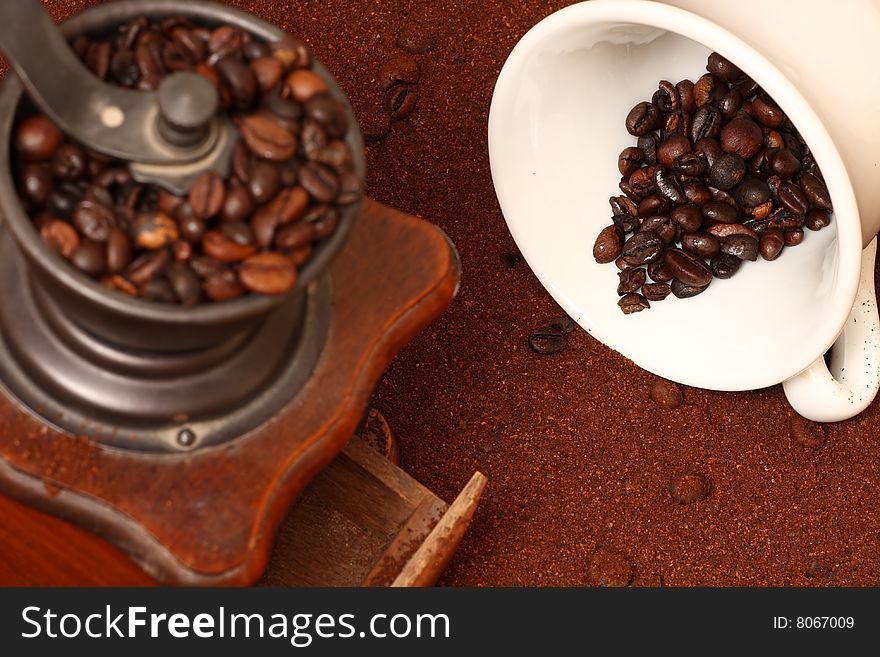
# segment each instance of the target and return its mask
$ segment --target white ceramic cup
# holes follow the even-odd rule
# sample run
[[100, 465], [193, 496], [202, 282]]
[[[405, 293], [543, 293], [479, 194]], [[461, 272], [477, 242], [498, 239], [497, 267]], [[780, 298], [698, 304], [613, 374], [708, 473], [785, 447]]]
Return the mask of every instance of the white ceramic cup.
[[[845, 11], [821, 0], [738, 0], [734, 3], [675, 0], [664, 4], [639, 0], [595, 0], [565, 8], [540, 22], [515, 46], [497, 81], [489, 118], [489, 150], [493, 180], [504, 217], [527, 262], [557, 302], [587, 331], [646, 370], [684, 384], [716, 390], [749, 390], [784, 382], [785, 392], [797, 412], [816, 421], [837, 421], [857, 415], [873, 400], [880, 385], [880, 333], [874, 289], [874, 237], [880, 227], [880, 130], [880, 85], [866, 78], [873, 41], [880, 32], [880, 3], [873, 0], [849, 0]], [[772, 96], [802, 133], [823, 173], [835, 208], [832, 225], [819, 232], [808, 231], [801, 246], [786, 249], [777, 261], [746, 263], [734, 278], [714, 281], [706, 292], [690, 299], [669, 298], [638, 314], [624, 315], [617, 306], [617, 268], [595, 263], [591, 248], [599, 231], [610, 223], [609, 196], [618, 194], [617, 156], [635, 140], [624, 128], [624, 119], [635, 102], [650, 99], [660, 80], [696, 79], [705, 72], [706, 58], [713, 49], [734, 62]], [[833, 344], [830, 372], [822, 357]]]

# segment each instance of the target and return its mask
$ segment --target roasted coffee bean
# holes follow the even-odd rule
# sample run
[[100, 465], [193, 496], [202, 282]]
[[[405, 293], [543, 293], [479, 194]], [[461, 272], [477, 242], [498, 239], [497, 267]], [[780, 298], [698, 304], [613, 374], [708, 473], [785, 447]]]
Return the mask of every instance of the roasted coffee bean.
[[651, 386], [649, 392], [650, 397], [658, 406], [667, 410], [673, 410], [680, 407], [683, 403], [683, 393], [681, 387], [677, 383], [663, 379], [657, 379]]
[[410, 115], [415, 108], [418, 100], [418, 95], [412, 86], [400, 84], [390, 88], [386, 93], [384, 97], [384, 107], [389, 114], [395, 119], [401, 119]]
[[681, 505], [686, 505], [696, 503], [705, 499], [709, 496], [712, 487], [709, 478], [700, 473], [687, 473], [675, 479], [670, 483], [669, 490], [671, 496], [674, 502]]
[[682, 282], [678, 279], [673, 279], [671, 283], [671, 290], [674, 296], [681, 299], [690, 298], [702, 293], [708, 288], [708, 285], [702, 287], [692, 286]]
[[250, 150], [259, 157], [275, 162], [281, 162], [289, 159], [295, 155], [298, 144], [297, 137], [282, 127], [275, 121], [264, 115], [245, 115], [238, 122], [243, 140]]
[[125, 272], [125, 277], [135, 285], [139, 286], [156, 277], [163, 271], [170, 261], [170, 255], [167, 250], [162, 249], [157, 251], [147, 252], [137, 257], [127, 268]]
[[204, 220], [208, 219], [219, 213], [223, 206], [225, 198], [225, 186], [222, 178], [215, 171], [205, 171], [196, 178], [189, 191], [188, 202], [197, 218]]
[[758, 253], [758, 243], [756, 239], [747, 235], [736, 234], [721, 238], [720, 242], [721, 252], [735, 256], [742, 260], [756, 261]]
[[317, 94], [327, 93], [328, 89], [327, 85], [321, 77], [316, 73], [307, 69], [298, 69], [291, 72], [285, 79], [284, 83], [290, 94], [293, 99], [300, 104], [304, 104]]
[[155, 278], [147, 281], [139, 288], [139, 295], [145, 299], [151, 301], [168, 304], [176, 302], [176, 296], [170, 282], [165, 278]]
[[719, 136], [722, 128], [723, 118], [719, 109], [710, 105], [702, 105], [692, 116], [688, 135], [692, 143], [696, 144], [700, 140], [706, 138], [715, 138]]
[[329, 203], [335, 200], [339, 192], [339, 177], [328, 167], [312, 161], [302, 166], [299, 172], [300, 184], [311, 197], [320, 203]]
[[770, 170], [776, 175], [783, 179], [787, 179], [794, 178], [801, 170], [801, 163], [789, 149], [785, 148], [781, 148], [770, 157]]
[[805, 215], [795, 214], [784, 208], [780, 207], [770, 215], [769, 225], [785, 230], [802, 227], [804, 222]]
[[640, 202], [642, 198], [642, 195], [638, 194], [626, 178], [625, 178], [620, 181], [619, 186], [620, 191], [624, 193], [628, 198], [636, 203]]
[[790, 436], [799, 446], [810, 449], [819, 449], [823, 447], [826, 441], [826, 431], [824, 425], [814, 422], [796, 414], [792, 416], [790, 423]]
[[179, 239], [179, 232], [177, 224], [172, 218], [160, 212], [148, 212], [139, 214], [134, 219], [134, 223], [132, 227], [132, 233], [136, 244], [143, 249], [150, 250], [159, 249]]
[[[681, 187], [681, 184], [678, 176], [658, 166], [655, 171], [654, 178], [655, 185], [662, 197], [673, 203], [680, 204], [685, 203], [687, 200]], [[664, 208], [664, 212], [668, 211]]]
[[65, 143], [58, 147], [52, 160], [52, 173], [57, 179], [67, 181], [73, 181], [78, 180], [84, 176], [87, 171], [88, 159], [83, 149], [75, 144], [69, 143]]
[[659, 137], [654, 132], [650, 132], [638, 138], [637, 146], [642, 154], [642, 162], [646, 165], [653, 165], [657, 163], [657, 151], [660, 141]]
[[693, 152], [706, 160], [707, 168], [712, 166], [724, 153], [721, 148], [718, 140], [712, 137], [704, 137], [695, 142]]
[[830, 216], [828, 212], [819, 208], [811, 208], [806, 214], [804, 224], [809, 230], [818, 231], [830, 224]]
[[771, 191], [767, 183], [756, 178], [751, 177], [747, 177], [736, 186], [733, 191], [733, 196], [738, 205], [748, 208], [753, 208], [765, 203], [770, 199]]
[[[306, 115], [325, 128], [330, 137], [338, 139], [344, 137], [349, 127], [344, 104], [328, 93], [314, 95], [304, 106]], [[409, 115], [415, 107], [417, 100], [417, 95], [411, 87], [406, 98], [396, 98], [391, 106], [386, 107], [395, 119], [402, 119]], [[406, 85], [400, 85], [401, 89]]]
[[275, 88], [278, 84], [284, 71], [281, 63], [276, 58], [269, 56], [249, 60], [249, 64], [257, 83], [260, 93], [266, 94]]
[[775, 260], [781, 253], [785, 245], [784, 233], [780, 228], [770, 227], [763, 234], [760, 238], [759, 247], [760, 254], [763, 259], [769, 261]]
[[716, 88], [716, 80], [711, 74], [707, 74], [700, 77], [698, 81], [694, 85], [694, 97], [696, 105], [699, 108], [707, 105], [712, 102], [713, 95]]
[[529, 334], [529, 347], [536, 353], [542, 355], [551, 355], [559, 352], [564, 349], [567, 343], [565, 332], [561, 327], [553, 325], [548, 325], [537, 328]]
[[737, 81], [743, 74], [741, 70], [733, 63], [716, 52], [712, 52], [709, 56], [706, 68], [708, 72], [721, 80], [730, 83]]
[[618, 296], [636, 292], [646, 283], [646, 273], [644, 269], [640, 268], [628, 268], [618, 273], [619, 281], [617, 289]]
[[642, 158], [642, 151], [637, 147], [628, 147], [622, 151], [618, 159], [618, 168], [621, 175], [628, 177], [641, 166]]
[[721, 100], [718, 106], [723, 118], [728, 119], [728, 120], [734, 117], [740, 110], [742, 106], [742, 97], [736, 89], [730, 89]]
[[706, 184], [702, 182], [688, 182], [683, 185], [682, 189], [687, 201], [700, 207], [713, 199], [711, 192]]
[[180, 262], [188, 262], [191, 260], [193, 253], [192, 243], [181, 240], [177, 240], [172, 245], [171, 249], [175, 261]]
[[190, 207], [187, 202], [176, 215], [178, 222], [180, 237], [185, 240], [192, 243], [200, 242], [206, 230], [206, 223], [193, 215]]
[[674, 278], [689, 286], [698, 287], [704, 287], [711, 282], [712, 270], [703, 260], [689, 253], [676, 248], [668, 248], [664, 254], [664, 262]]
[[101, 284], [109, 289], [131, 296], [138, 296], [138, 290], [134, 285], [119, 274], [105, 276], [100, 279]]
[[381, 65], [378, 74], [378, 79], [380, 84], [383, 89], [388, 89], [397, 84], [402, 83], [411, 85], [419, 82], [421, 72], [418, 61], [412, 57], [403, 55], [392, 58]]
[[739, 117], [732, 120], [723, 127], [719, 140], [722, 150], [728, 153], [734, 153], [745, 160], [754, 156], [763, 145], [763, 133], [759, 125], [749, 118]]
[[588, 575], [589, 583], [593, 586], [608, 588], [621, 588], [629, 586], [634, 578], [633, 566], [625, 555], [610, 549], [599, 547], [589, 559]]
[[79, 246], [80, 241], [79, 236], [74, 228], [67, 222], [57, 219], [53, 219], [43, 224], [40, 228], [40, 235], [42, 239], [48, 246], [53, 251], [66, 259], [70, 259]]
[[746, 173], [746, 166], [744, 160], [738, 154], [732, 153], [725, 153], [714, 162], [710, 167], [708, 181], [711, 186], [721, 190], [729, 190], [736, 186], [744, 177]]
[[241, 261], [254, 254], [257, 248], [255, 244], [244, 245], [240, 244], [229, 238], [220, 230], [209, 230], [205, 234], [202, 240], [202, 248], [205, 254], [223, 263], [232, 263]]
[[664, 244], [657, 232], [649, 230], [644, 232], [637, 233], [627, 239], [623, 246], [621, 254], [623, 258], [629, 265], [634, 267], [650, 263], [660, 258], [664, 248]]
[[655, 282], [667, 283], [673, 280], [673, 276], [662, 258], [648, 264], [647, 269], [648, 276]]
[[809, 208], [810, 204], [804, 191], [795, 184], [789, 181], [785, 181], [779, 187], [776, 194], [778, 202], [781, 206], [790, 212], [800, 217], [804, 216]]
[[[185, 54], [189, 62], [193, 65], [203, 60], [207, 55], [207, 43], [198, 37], [193, 30], [188, 29], [182, 25], [170, 31], [172, 40], [179, 50]], [[251, 43], [257, 44], [256, 41]]]
[[699, 177], [704, 175], [708, 168], [707, 160], [701, 155], [691, 152], [676, 158], [672, 169], [685, 176], [692, 177]]
[[723, 252], [711, 259], [710, 265], [713, 271], [714, 276], [720, 279], [727, 279], [736, 274], [742, 264], [742, 260], [735, 256]]
[[202, 283], [202, 289], [206, 297], [214, 301], [222, 301], [232, 299], [239, 297], [245, 293], [245, 289], [241, 286], [235, 273], [230, 270], [223, 270], [221, 273], [205, 278]]
[[708, 232], [719, 239], [733, 235], [745, 235], [758, 240], [758, 234], [751, 228], [743, 224], [737, 223], [723, 224], [719, 223], [708, 228]]
[[681, 244], [683, 250], [703, 258], [712, 258], [720, 252], [720, 241], [716, 236], [710, 233], [686, 233], [681, 236]]
[[44, 161], [51, 160], [62, 143], [64, 136], [58, 127], [43, 115], [36, 115], [22, 121], [16, 129], [15, 140], [16, 150], [20, 157], [26, 161]]
[[250, 224], [243, 222], [224, 222], [220, 229], [225, 237], [239, 245], [246, 246], [254, 244], [255, 240], [254, 232]]
[[275, 197], [281, 187], [280, 180], [279, 170], [269, 162], [263, 161], [255, 161], [250, 169], [250, 176], [246, 190], [249, 191], [254, 201], [258, 204], [263, 204], [268, 202]]
[[757, 237], [764, 233], [770, 225], [770, 218], [767, 217], [763, 219], [751, 219], [743, 222], [742, 226], [752, 231], [755, 235]]
[[650, 304], [644, 296], [640, 294], [632, 293], [624, 296], [619, 300], [618, 304], [624, 314], [632, 314], [650, 308]]
[[681, 231], [688, 232], [693, 232], [698, 230], [702, 224], [703, 218], [701, 208], [695, 204], [691, 203], [685, 203], [674, 208], [670, 214], [670, 218], [672, 222], [681, 228]]
[[643, 296], [649, 301], [663, 301], [671, 292], [671, 288], [668, 283], [660, 282], [654, 282], [650, 283], [645, 283], [642, 289]]
[[173, 262], [167, 267], [166, 276], [168, 281], [179, 303], [185, 306], [191, 306], [197, 304], [201, 298], [201, 282], [197, 276], [187, 264], [180, 262]]
[[321, 204], [310, 208], [303, 217], [303, 221], [311, 224], [315, 227], [316, 237], [319, 240], [330, 236], [335, 230], [339, 222], [339, 215], [338, 211], [335, 207], [328, 204]]
[[[658, 89], [652, 96], [651, 102], [660, 112], [664, 117], [674, 111], [672, 107], [672, 98], [665, 89]], [[676, 101], [677, 100], [677, 93], [676, 96]]]
[[635, 136], [642, 136], [650, 132], [658, 127], [661, 119], [660, 113], [656, 107], [648, 102], [641, 102], [631, 109], [625, 121], [625, 126], [628, 132]]
[[669, 137], [660, 143], [657, 149], [657, 159], [665, 168], [672, 168], [676, 159], [681, 156], [691, 151], [691, 143], [684, 135], [678, 134], [674, 134]]
[[653, 194], [646, 197], [639, 203], [637, 212], [639, 217], [644, 218], [650, 217], [661, 214], [666, 214], [670, 207], [669, 200], [658, 194]]
[[638, 218], [626, 214], [612, 215], [612, 222], [625, 234], [630, 233], [639, 228], [639, 222]]
[[81, 240], [79, 245], [70, 256], [70, 262], [80, 271], [91, 276], [96, 277], [103, 275], [106, 270], [106, 263], [105, 248], [103, 244], [89, 239]]
[[317, 239], [317, 228], [314, 223], [304, 222], [299, 222], [286, 226], [277, 232], [274, 242], [277, 247], [286, 250], [292, 250], [309, 244]]
[[805, 172], [800, 175], [799, 180], [800, 186], [805, 194], [811, 205], [829, 211], [833, 210], [831, 199], [826, 186], [818, 177], [809, 172]]
[[285, 65], [286, 69], [293, 69], [297, 68], [304, 69], [312, 66], [313, 59], [311, 49], [300, 39], [284, 34], [280, 39], [272, 44], [272, 48], [273, 56], [279, 59]]
[[[248, 187], [241, 185], [230, 189], [224, 201], [221, 212], [221, 217], [224, 222], [233, 222], [244, 221], [252, 215], [256, 206], [255, 200]], [[197, 241], [201, 238], [201, 234], [197, 239], [189, 241]], [[273, 198], [270, 194], [266, 199]], [[271, 167], [273, 171], [275, 167]]]
[[799, 228], [791, 228], [784, 231], [785, 246], [790, 247], [799, 245], [803, 241], [804, 233], [803, 229]]
[[19, 177], [20, 183], [20, 189], [23, 195], [39, 207], [41, 207], [47, 203], [53, 190], [53, 176], [49, 165], [45, 163], [32, 162], [25, 165]]
[[683, 80], [674, 85], [678, 93], [681, 110], [687, 113], [692, 113], [696, 106], [694, 96], [694, 83], [689, 80]]
[[752, 101], [752, 105], [751, 114], [755, 120], [767, 127], [776, 129], [781, 127], [784, 123], [786, 118], [783, 112], [773, 101], [766, 97], [760, 95]]
[[707, 203], [702, 206], [702, 215], [707, 223], [717, 223], [732, 224], [738, 220], [739, 214], [736, 208], [730, 204], [723, 201], [714, 200]]
[[275, 295], [286, 293], [295, 286], [297, 279], [297, 272], [291, 260], [282, 254], [275, 252], [265, 252], [248, 257], [241, 264], [239, 268], [239, 278], [243, 286], [251, 291], [262, 294]]
[[259, 85], [255, 74], [249, 65], [236, 56], [224, 56], [217, 61], [216, 67], [221, 79], [231, 91], [234, 101], [234, 108], [240, 111], [244, 111], [251, 107], [257, 94]]
[[72, 214], [73, 222], [81, 234], [90, 240], [97, 242], [104, 242], [108, 239], [111, 229], [116, 225], [114, 212], [112, 207], [86, 199], [79, 203]]
[[71, 217], [76, 206], [82, 198], [84, 192], [82, 188], [76, 184], [68, 182], [64, 182], [53, 190], [48, 200], [48, 207], [50, 212], [61, 218], [68, 219]]
[[131, 261], [132, 255], [132, 246], [131, 241], [128, 235], [124, 230], [114, 227], [110, 231], [107, 241], [107, 251], [106, 255], [107, 269], [111, 274], [116, 274], [121, 273], [127, 268]]
[[[273, 58], [272, 48], [267, 44], [258, 40], [252, 40], [242, 45], [242, 55], [250, 62], [260, 59]], [[280, 59], [278, 64], [281, 64]]]
[[214, 30], [210, 35], [207, 45], [208, 50], [212, 55], [212, 64], [225, 56], [240, 52], [242, 47], [243, 37], [241, 30], [236, 27], [228, 25], [224, 25]]

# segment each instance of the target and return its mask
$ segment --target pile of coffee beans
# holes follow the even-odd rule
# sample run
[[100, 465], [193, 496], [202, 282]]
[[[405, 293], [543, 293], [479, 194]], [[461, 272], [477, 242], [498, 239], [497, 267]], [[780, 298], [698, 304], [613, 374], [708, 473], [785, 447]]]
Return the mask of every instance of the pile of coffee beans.
[[349, 128], [344, 105], [331, 95], [324, 80], [312, 68], [312, 54], [306, 44], [289, 37], [277, 43], [266, 43], [230, 24], [212, 30], [179, 16], [152, 23], [142, 16], [120, 27], [117, 33], [105, 41], [79, 37], [71, 45], [97, 77], [126, 88], [154, 91], [166, 74], [188, 70], [206, 77], [218, 90], [223, 109], [234, 119], [240, 133], [228, 179], [207, 171], [197, 179], [186, 196], [176, 196], [156, 186], [136, 183], [125, 163], [92, 151], [70, 140], [44, 115], [31, 115], [17, 125], [14, 137], [15, 171], [22, 202], [44, 242], [75, 267], [111, 289], [150, 300], [187, 305], [236, 298], [248, 292], [272, 295], [283, 294], [295, 286], [299, 270], [308, 262], [316, 245], [336, 232], [342, 208], [360, 199], [362, 183], [354, 172], [352, 152], [344, 140]]
[[801, 243], [805, 228], [815, 231], [829, 225], [833, 208], [821, 173], [805, 141], [775, 102], [748, 76], [723, 56], [713, 52], [708, 58], [707, 73], [695, 83], [687, 79], [675, 84], [662, 80], [651, 100], [638, 103], [629, 113], [624, 124], [629, 133], [638, 138], [637, 145], [624, 149], [618, 159], [621, 195], [611, 197], [612, 223], [600, 232], [592, 251], [597, 263], [615, 263], [619, 269], [619, 306], [626, 315], [649, 308], [650, 302], [663, 300], [671, 293], [682, 299], [702, 293], [714, 279], [732, 277], [746, 260], [776, 260], [785, 248]]

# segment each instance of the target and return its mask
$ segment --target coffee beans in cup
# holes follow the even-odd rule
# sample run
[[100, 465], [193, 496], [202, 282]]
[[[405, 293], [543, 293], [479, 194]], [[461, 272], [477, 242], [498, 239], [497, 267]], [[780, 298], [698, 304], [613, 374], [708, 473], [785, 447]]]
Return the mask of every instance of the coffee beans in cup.
[[344, 104], [329, 93], [326, 82], [313, 70], [311, 49], [290, 36], [277, 43], [265, 43], [237, 26], [225, 25], [212, 29], [178, 16], [155, 22], [141, 16], [123, 25], [107, 39], [77, 38], [71, 46], [97, 77], [125, 88], [154, 91], [167, 74], [185, 70], [204, 76], [217, 88], [223, 109], [234, 121], [240, 134], [228, 178], [210, 171], [202, 173], [185, 196], [176, 196], [163, 189], [135, 181], [125, 163], [92, 151], [70, 139], [44, 115], [30, 115], [14, 127], [14, 170], [22, 203], [44, 243], [76, 269], [120, 293], [155, 301], [191, 306], [201, 302], [230, 300], [248, 293], [283, 295], [296, 285], [299, 270], [309, 261], [316, 246], [335, 233], [344, 207], [359, 201], [362, 184], [353, 169], [353, 155], [345, 140], [349, 128]]
[[706, 73], [696, 83], [686, 79], [675, 84], [663, 80], [650, 100], [637, 103], [625, 117], [625, 128], [638, 142], [624, 149], [618, 159], [621, 194], [610, 197], [611, 223], [600, 231], [592, 251], [597, 263], [615, 263], [619, 270], [620, 309], [627, 315], [650, 308], [650, 301], [661, 301], [670, 294], [683, 299], [703, 293], [715, 278], [731, 278], [746, 261], [774, 260], [804, 239], [804, 228], [815, 232], [829, 225], [833, 208], [822, 175], [806, 142], [776, 103], [747, 75], [718, 53], [710, 54]]

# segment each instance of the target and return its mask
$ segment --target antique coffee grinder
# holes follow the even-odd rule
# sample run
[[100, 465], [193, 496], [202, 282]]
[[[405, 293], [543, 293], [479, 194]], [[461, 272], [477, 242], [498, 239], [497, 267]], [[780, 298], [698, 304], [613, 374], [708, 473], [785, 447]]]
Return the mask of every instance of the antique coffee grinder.
[[[228, 174], [232, 150], [241, 136], [219, 107], [217, 90], [202, 76], [181, 71], [167, 76], [156, 91], [130, 91], [101, 82], [77, 58], [66, 41], [78, 35], [101, 36], [143, 13], [153, 20], [182, 14], [201, 26], [234, 25], [271, 44], [287, 38], [280, 29], [244, 12], [216, 4], [187, 0], [125, 0], [91, 8], [57, 27], [36, 0], [6, 0], [0, 4], [0, 48], [14, 70], [0, 88], [0, 282], [0, 491], [86, 527], [119, 545], [159, 581], [207, 584], [253, 582], [264, 566], [274, 533], [289, 504], [346, 443], [363, 413], [376, 380], [395, 353], [450, 303], [458, 283], [458, 263], [452, 244], [435, 228], [370, 201], [345, 207], [337, 232], [318, 245], [292, 292], [276, 298], [252, 294], [233, 300], [190, 307], [161, 304], [114, 293], [77, 271], [46, 247], [19, 202], [10, 163], [13, 125], [39, 109], [70, 136], [95, 151], [127, 161], [133, 178], [182, 195], [203, 170]], [[317, 61], [312, 65], [334, 96], [344, 102], [351, 127], [346, 138], [358, 177], [365, 178], [363, 144], [351, 106], [329, 72]]]

